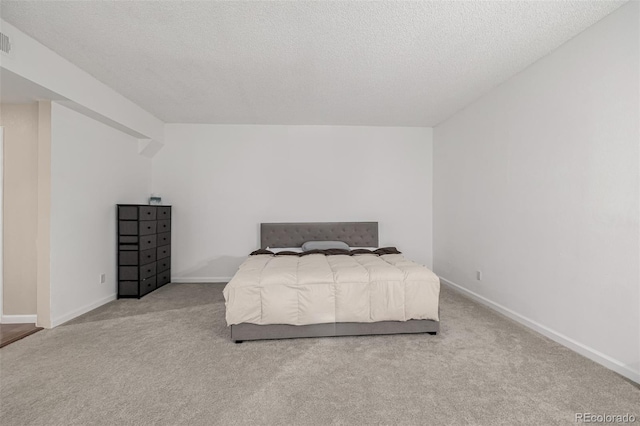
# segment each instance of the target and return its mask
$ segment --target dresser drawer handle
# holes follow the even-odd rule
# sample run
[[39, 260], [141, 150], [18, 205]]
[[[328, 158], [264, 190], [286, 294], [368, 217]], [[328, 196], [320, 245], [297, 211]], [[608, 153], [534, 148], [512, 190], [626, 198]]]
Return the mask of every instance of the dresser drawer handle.
[[151, 255], [147, 255], [147, 258], [151, 258]]
[[146, 213], [149, 215], [152, 213], [149, 211]]
[[147, 272], [151, 272], [151, 269], [148, 269]]

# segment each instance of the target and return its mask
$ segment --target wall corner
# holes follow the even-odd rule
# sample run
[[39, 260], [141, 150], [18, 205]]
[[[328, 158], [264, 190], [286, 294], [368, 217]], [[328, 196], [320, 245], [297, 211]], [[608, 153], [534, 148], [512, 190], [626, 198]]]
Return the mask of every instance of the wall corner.
[[51, 201], [51, 101], [38, 101], [38, 147], [37, 151], [38, 159], [38, 184], [37, 199], [38, 203], [36, 248], [37, 254], [37, 325], [46, 328], [52, 328], [51, 314], [50, 249], [51, 232], [50, 225]]

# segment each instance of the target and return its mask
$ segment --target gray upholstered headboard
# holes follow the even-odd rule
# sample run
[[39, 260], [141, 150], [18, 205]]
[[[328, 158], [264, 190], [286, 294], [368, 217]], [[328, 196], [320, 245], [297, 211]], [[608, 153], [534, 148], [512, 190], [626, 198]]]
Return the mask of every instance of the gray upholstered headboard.
[[378, 222], [314, 222], [310, 223], [261, 223], [261, 248], [301, 247], [304, 242], [309, 241], [342, 241], [353, 247], [378, 247]]

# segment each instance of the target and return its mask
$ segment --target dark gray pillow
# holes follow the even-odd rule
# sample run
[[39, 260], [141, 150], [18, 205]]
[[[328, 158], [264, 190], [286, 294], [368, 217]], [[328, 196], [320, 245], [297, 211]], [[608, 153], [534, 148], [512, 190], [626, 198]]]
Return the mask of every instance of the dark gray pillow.
[[317, 250], [336, 249], [341, 249], [350, 250], [349, 245], [341, 241], [306, 241], [302, 246], [303, 251]]

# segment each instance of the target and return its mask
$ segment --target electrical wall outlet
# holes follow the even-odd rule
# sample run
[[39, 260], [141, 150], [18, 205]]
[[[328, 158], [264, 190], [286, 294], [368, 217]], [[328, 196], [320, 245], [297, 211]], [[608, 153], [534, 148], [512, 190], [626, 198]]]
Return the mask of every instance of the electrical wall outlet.
[[482, 272], [478, 270], [477, 272], [476, 270], [476, 279], [479, 281], [483, 280], [482, 279]]
[[100, 283], [105, 283], [106, 281], [106, 274], [104, 273], [103, 272], [100, 276]]

